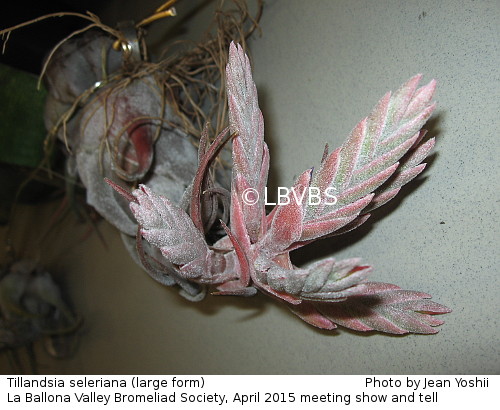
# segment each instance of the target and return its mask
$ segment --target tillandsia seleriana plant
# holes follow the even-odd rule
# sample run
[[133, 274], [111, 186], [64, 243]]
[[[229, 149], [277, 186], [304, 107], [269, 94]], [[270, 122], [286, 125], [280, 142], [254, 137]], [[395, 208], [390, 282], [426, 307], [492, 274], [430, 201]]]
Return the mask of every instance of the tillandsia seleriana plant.
[[[177, 276], [199, 284], [213, 285], [217, 290], [212, 294], [251, 296], [259, 291], [282, 301], [298, 316], [309, 324], [325, 329], [334, 329], [339, 325], [359, 331], [375, 330], [402, 335], [409, 332], [429, 334], [438, 332], [434, 327], [444, 323], [432, 315], [450, 312], [446, 307], [431, 301], [426, 293], [403, 290], [396, 285], [366, 281], [372, 269], [356, 258], [339, 261], [327, 258], [300, 268], [292, 265], [289, 252], [319, 239], [347, 232], [359, 226], [368, 219], [370, 211], [382, 205], [394, 197], [402, 186], [419, 174], [426, 166], [422, 162], [434, 145], [434, 138], [424, 142], [425, 131], [420, 130], [436, 106], [431, 101], [436, 84], [434, 80], [417, 90], [420, 75], [413, 77], [394, 94], [387, 93], [368, 116], [355, 127], [344, 144], [331, 153], [326, 146], [319, 168], [304, 171], [289, 191], [288, 201], [266, 214], [264, 196], [269, 167], [269, 151], [264, 139], [264, 125], [249, 62], [241, 47], [231, 43], [226, 74], [230, 126], [215, 138], [207, 149], [208, 132], [204, 133], [199, 153], [199, 167], [190, 189], [188, 212], [142, 184], [130, 194], [112, 182], [107, 181], [130, 202], [130, 207], [139, 225], [136, 244], [141, 251], [143, 239], [160, 251], [162, 260], [140, 251], [146, 267], [159, 276], [164, 260], [174, 267]], [[233, 162], [231, 192], [226, 194], [219, 188], [213, 188], [209, 168], [223, 144], [231, 137]], [[206, 234], [214, 220], [215, 207], [212, 198], [230, 196], [230, 228], [220, 221], [226, 235], [210, 246], [206, 240]], [[313, 202], [307, 200], [310, 189], [319, 192], [319, 199]]]

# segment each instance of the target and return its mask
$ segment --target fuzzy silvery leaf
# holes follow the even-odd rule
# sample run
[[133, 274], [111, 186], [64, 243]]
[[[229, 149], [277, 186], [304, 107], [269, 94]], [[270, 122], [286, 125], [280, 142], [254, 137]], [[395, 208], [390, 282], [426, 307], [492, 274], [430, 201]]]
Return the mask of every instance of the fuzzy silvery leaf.
[[[363, 285], [365, 289], [357, 295], [353, 295], [340, 303], [312, 303], [303, 308], [310, 320], [316, 317], [316, 323], [311, 323], [319, 327], [330, 328], [336, 325], [359, 331], [378, 331], [395, 334], [415, 333], [426, 334], [433, 334], [439, 332], [435, 327], [445, 323], [441, 320], [436, 318], [435, 315], [452, 312], [448, 308], [430, 300], [431, 296], [425, 293], [404, 290], [395, 285], [375, 282], [368, 282]], [[290, 308], [299, 316], [301, 312], [295, 305]], [[332, 323], [329, 327], [328, 320]]]
[[194, 225], [188, 214], [179, 207], [164, 197], [154, 193], [146, 187], [142, 185], [132, 193], [138, 202], [130, 202], [130, 207], [139, 224], [142, 236], [151, 244], [159, 248], [162, 253], [171, 263], [181, 266], [181, 271], [189, 278], [204, 276], [208, 265], [209, 249], [202, 234]]
[[288, 294], [304, 301], [341, 301], [354, 294], [360, 294], [363, 290], [363, 284], [373, 269], [369, 266], [360, 265], [358, 257], [337, 262], [334, 258], [328, 258], [311, 264], [303, 268], [295, 268], [290, 264], [286, 268], [278, 263], [269, 261], [265, 263], [261, 260], [257, 261], [259, 268], [265, 268], [265, 282], [274, 290]]
[[[232, 190], [237, 192], [244, 224], [252, 243], [256, 242], [261, 233], [261, 226], [264, 215], [264, 193], [269, 165], [268, 148], [264, 141], [264, 126], [263, 117], [258, 104], [257, 90], [252, 77], [250, 63], [241, 46], [231, 43], [229, 51], [229, 60], [226, 70], [226, 82], [229, 111], [229, 120], [231, 133], [237, 135], [233, 140], [232, 154], [233, 158], [233, 171]], [[256, 196], [257, 200], [255, 204], [250, 205], [241, 199], [246, 193]], [[232, 206], [230, 217], [234, 218], [234, 206]]]

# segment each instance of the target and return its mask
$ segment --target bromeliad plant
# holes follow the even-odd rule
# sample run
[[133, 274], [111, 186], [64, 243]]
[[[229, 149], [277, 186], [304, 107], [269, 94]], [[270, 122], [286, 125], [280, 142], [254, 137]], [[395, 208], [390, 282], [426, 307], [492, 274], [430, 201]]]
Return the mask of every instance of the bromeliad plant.
[[[394, 94], [388, 93], [381, 99], [370, 115], [359, 123], [342, 146], [330, 153], [326, 147], [319, 169], [308, 169], [298, 177], [285, 204], [277, 206], [266, 215], [264, 195], [269, 167], [269, 151], [264, 139], [264, 126], [249, 62], [241, 47], [231, 43], [226, 74], [230, 126], [208, 146], [208, 131], [204, 132], [199, 152], [199, 168], [188, 192], [189, 204], [185, 209], [142, 185], [130, 194], [112, 182], [107, 181], [130, 201], [130, 207], [139, 224], [137, 243], [144, 264], [153, 276], [169, 275], [200, 284], [213, 285], [218, 289], [213, 294], [251, 296], [259, 291], [283, 301], [294, 313], [309, 324], [325, 329], [334, 329], [339, 325], [359, 331], [376, 330], [389, 333], [402, 334], [410, 332], [428, 334], [438, 332], [434, 327], [444, 323], [432, 315], [450, 312], [448, 308], [429, 300], [430, 296], [421, 292], [403, 290], [396, 285], [366, 281], [372, 269], [356, 258], [339, 261], [327, 258], [301, 268], [293, 266], [289, 256], [291, 251], [319, 239], [347, 232], [359, 226], [368, 219], [370, 211], [392, 199], [404, 185], [420, 173], [426, 166], [422, 162], [434, 145], [434, 138], [423, 142], [425, 131], [420, 130], [436, 106], [431, 101], [436, 84], [434, 80], [417, 90], [420, 75], [413, 77]], [[231, 193], [225, 192], [211, 182], [210, 167], [221, 147], [231, 138], [233, 165]], [[230, 195], [230, 227], [219, 221], [226, 234], [211, 246], [206, 242], [206, 234], [215, 223], [218, 207], [215, 199]], [[161, 252], [147, 256], [142, 247], [143, 239]], [[308, 201], [308, 192], [312, 189], [319, 193], [319, 201]], [[333, 189], [336, 197], [334, 202], [331, 195]]]

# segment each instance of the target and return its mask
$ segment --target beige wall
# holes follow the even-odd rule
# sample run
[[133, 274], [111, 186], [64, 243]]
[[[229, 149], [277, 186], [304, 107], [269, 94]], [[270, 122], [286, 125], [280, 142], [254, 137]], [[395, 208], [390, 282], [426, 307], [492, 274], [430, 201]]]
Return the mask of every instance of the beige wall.
[[[424, 291], [454, 310], [438, 335], [394, 337], [379, 334], [361, 335], [343, 330], [329, 333], [307, 326], [270, 298], [209, 297], [197, 304], [186, 302], [176, 292], [156, 284], [130, 260], [116, 231], [104, 222], [99, 225], [108, 246], [106, 250], [96, 235], [79, 242], [83, 229], [70, 220], [42, 246], [41, 258], [51, 270], [62, 276], [78, 310], [86, 317], [77, 357], [66, 361], [55, 361], [40, 353], [40, 372], [55, 373], [398, 373], [498, 373], [500, 369], [498, 345], [498, 253], [498, 171], [499, 145], [498, 126], [500, 6], [497, 1], [331, 1], [267, 0], [261, 26], [263, 35], [250, 41], [255, 77], [266, 124], [266, 137], [271, 150], [272, 185], [289, 185], [297, 174], [319, 162], [325, 141], [336, 147], [387, 90], [394, 89], [415, 73], [422, 72], [425, 80], [438, 79], [438, 109], [430, 123], [430, 132], [438, 137], [435, 158], [420, 180], [413, 183], [394, 204], [380, 210], [370, 225], [355, 233], [308, 247], [295, 256], [297, 263], [332, 254], [340, 258], [359, 256], [376, 267], [372, 280], [395, 283], [405, 288]], [[21, 240], [30, 236], [42, 220], [37, 207], [20, 217]], [[211, 9], [210, 3], [187, 28], [195, 38]], [[121, 9], [122, 14], [136, 6], [129, 0]], [[161, 38], [163, 27], [152, 33]], [[178, 3], [180, 13], [187, 0]]]

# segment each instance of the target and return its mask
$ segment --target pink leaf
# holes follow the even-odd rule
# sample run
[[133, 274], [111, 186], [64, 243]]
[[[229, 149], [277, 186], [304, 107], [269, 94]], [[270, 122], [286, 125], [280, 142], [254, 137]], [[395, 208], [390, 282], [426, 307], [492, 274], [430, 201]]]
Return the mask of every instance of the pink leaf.
[[340, 152], [340, 162], [338, 170], [335, 177], [333, 185], [340, 191], [348, 187], [359, 160], [361, 149], [366, 137], [366, 117], [354, 128], [347, 140], [343, 145]]
[[336, 262], [334, 258], [330, 258], [314, 263], [303, 269], [294, 268], [290, 263], [286, 266], [260, 257], [256, 265], [258, 270], [265, 275], [265, 283], [278, 292], [283, 292], [303, 300], [338, 301], [350, 296], [359, 294], [364, 291], [363, 283], [371, 271], [371, 267], [358, 264], [359, 259], [352, 259]]
[[[251, 189], [259, 198], [257, 202], [250, 206], [242, 205], [243, 217], [251, 242], [255, 244], [262, 232], [262, 225], [264, 218], [264, 192], [268, 169], [268, 160], [267, 149], [264, 142], [264, 122], [258, 104], [257, 90], [252, 78], [250, 63], [241, 46], [231, 43], [229, 53], [229, 60], [226, 70], [226, 78], [229, 112], [230, 132], [237, 135], [233, 142], [233, 188], [243, 195], [246, 190]], [[240, 181], [246, 181], [246, 188], [241, 186]]]
[[354, 220], [356, 218], [356, 214], [348, 217], [340, 217], [324, 220], [319, 220], [307, 222], [303, 227], [301, 236], [299, 241], [310, 241], [314, 239], [317, 239], [330, 234], [343, 227]]
[[276, 206], [277, 210], [273, 214], [269, 227], [264, 237], [259, 242], [259, 248], [267, 255], [271, 258], [286, 249], [301, 238], [302, 230], [302, 221], [304, 217], [304, 205], [307, 200], [308, 189], [311, 176], [311, 172], [307, 170], [299, 177], [294, 185], [291, 189], [287, 198], [288, 203]]
[[429, 315], [448, 313], [452, 311], [442, 305], [429, 301], [430, 296], [424, 293], [411, 291], [405, 291], [394, 285], [373, 282], [365, 284], [366, 289], [362, 294], [350, 297], [346, 301], [337, 303], [315, 303], [316, 309], [336, 324], [356, 330], [377, 330], [382, 332], [398, 334], [413, 333], [431, 334], [439, 332], [433, 327], [444, 323]]
[[436, 139], [432, 138], [414, 150], [410, 152], [408, 156], [406, 156], [404, 160], [401, 164], [401, 170], [405, 170], [416, 166], [422, 162], [428, 155], [434, 146], [435, 144], [435, 140]]
[[430, 102], [432, 98], [436, 88], [436, 84], [437, 84], [435, 80], [431, 80], [431, 82], [425, 86], [421, 87], [415, 94], [411, 102], [410, 102], [404, 115], [405, 117], [410, 118], [414, 116], [419, 112], [423, 110]]
[[388, 121], [387, 121], [389, 125], [399, 123], [402, 119], [414, 95], [417, 86], [422, 76], [421, 74], [417, 74], [400, 87], [394, 94], [391, 100], [388, 111]]
[[337, 206], [347, 204], [357, 200], [362, 197], [371, 193], [377, 188], [385, 182], [396, 170], [400, 163], [395, 163], [393, 165], [368, 179], [367, 179], [353, 187], [346, 190], [337, 196]]
[[378, 192], [373, 199], [371, 203], [365, 210], [365, 212], [371, 212], [372, 210], [377, 208], [383, 205], [395, 197], [399, 192], [401, 188], [397, 188], [390, 190], [386, 191], [382, 191], [379, 195]]
[[307, 323], [311, 325], [322, 329], [331, 330], [335, 329], [337, 326], [330, 320], [322, 314], [315, 308], [313, 303], [307, 302], [303, 302], [297, 305], [292, 305], [288, 307], [292, 312], [303, 320]]
[[366, 140], [366, 143], [361, 152], [362, 156], [368, 158], [372, 156], [375, 148], [377, 145], [385, 128], [387, 119], [387, 113], [391, 99], [391, 92], [387, 92], [382, 98], [375, 107], [368, 118], [367, 127], [369, 134], [372, 136]]
[[196, 228], [187, 213], [164, 197], [157, 195], [141, 184], [138, 189], [132, 193], [138, 202], [130, 202], [130, 207], [140, 226], [142, 235], [150, 243], [159, 248], [169, 261], [178, 265], [188, 265], [182, 270], [190, 277], [198, 277], [209, 273], [209, 249], [201, 232]]
[[403, 124], [399, 127], [391, 134], [379, 144], [376, 150], [376, 154], [380, 155], [387, 151], [391, 150], [419, 131], [431, 115], [435, 108], [435, 103], [426, 108], [415, 117], [409, 121]]

